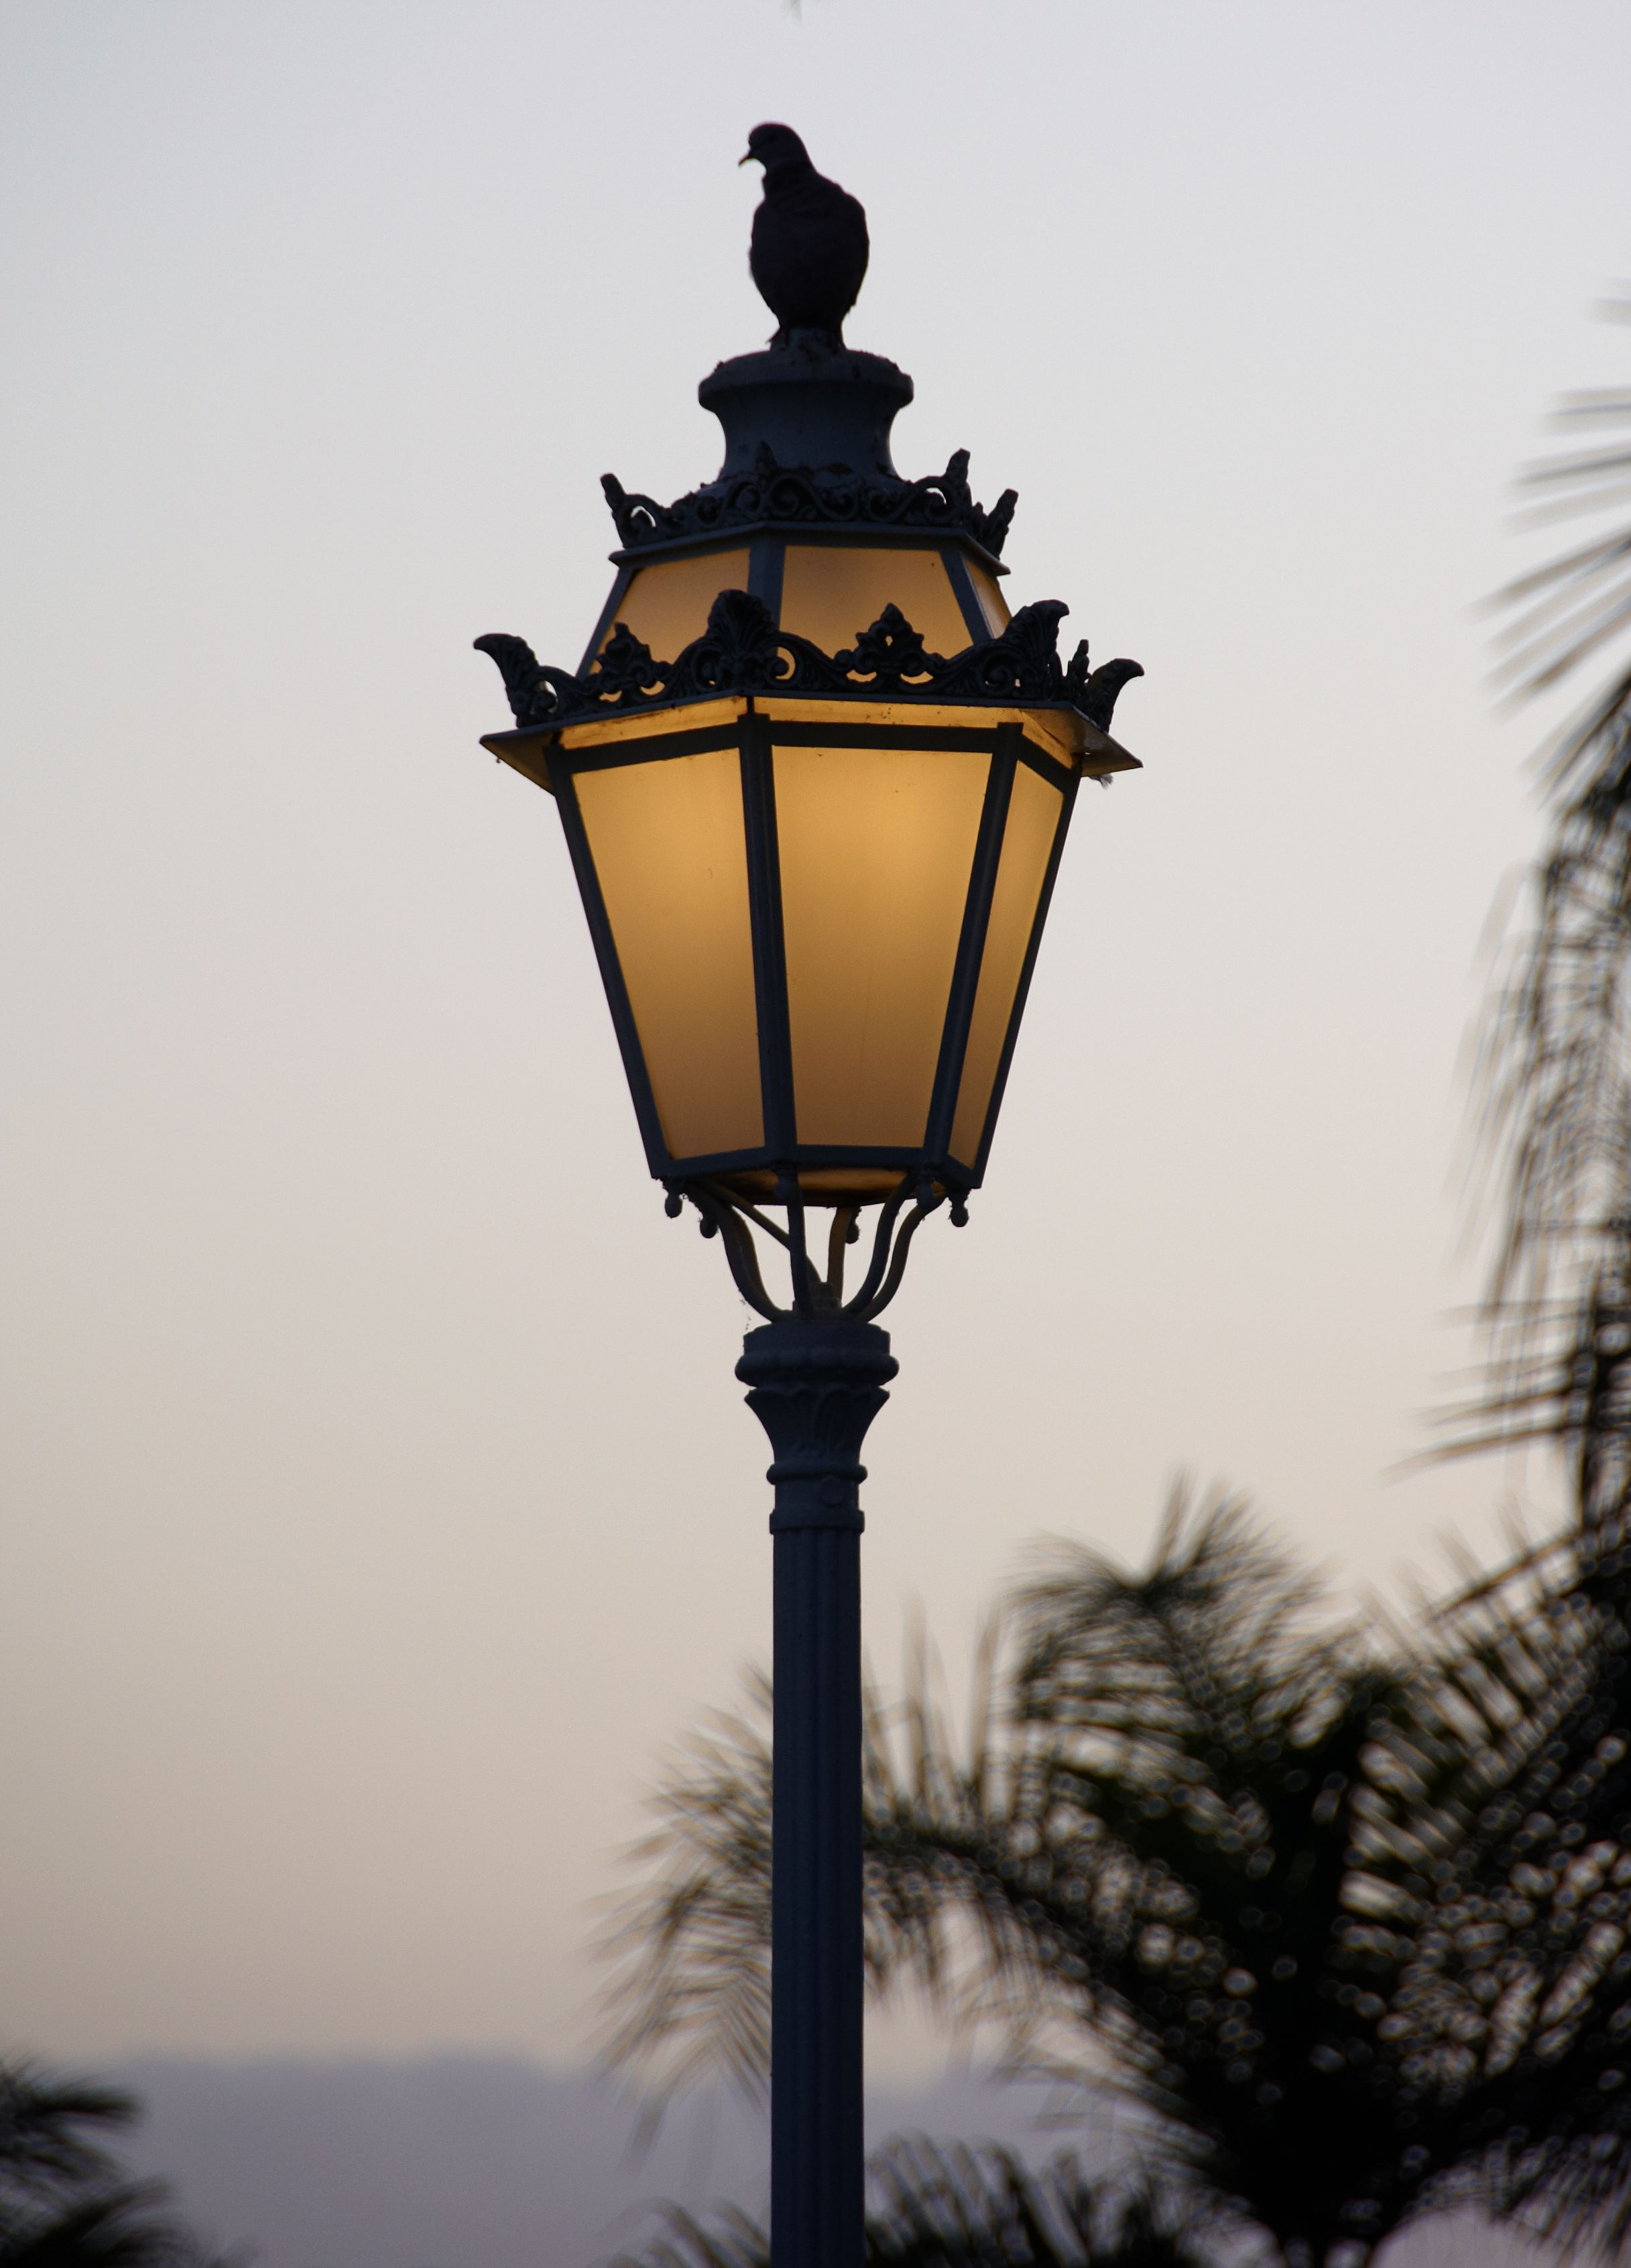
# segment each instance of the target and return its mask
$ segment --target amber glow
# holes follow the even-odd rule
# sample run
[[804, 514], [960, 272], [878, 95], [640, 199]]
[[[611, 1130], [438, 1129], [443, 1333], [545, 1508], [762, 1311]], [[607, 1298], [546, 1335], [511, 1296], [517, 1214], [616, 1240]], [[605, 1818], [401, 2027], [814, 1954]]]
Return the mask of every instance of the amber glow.
[[999, 636], [1011, 619], [1010, 611], [995, 579], [970, 560], [966, 562], [975, 594], [991, 636]]
[[975, 753], [777, 747], [774, 762], [797, 1140], [810, 1145], [914, 1146], [922, 1143], [983, 801], [989, 758]]
[[903, 548], [789, 545], [784, 558], [780, 626], [810, 639], [827, 653], [849, 649], [893, 602], [922, 637], [926, 650], [946, 657], [959, 652], [973, 642], [939, 551]]
[[577, 773], [577, 795], [666, 1143], [675, 1156], [757, 1146], [763, 1138], [757, 1027], [739, 759], [734, 748]]
[[660, 660], [673, 661], [687, 644], [703, 634], [714, 600], [725, 589], [746, 589], [749, 573], [749, 552], [744, 549], [663, 561], [638, 570], [617, 609], [617, 616]]
[[[1070, 714], [927, 702], [865, 703], [754, 696], [725, 698], [575, 725], [556, 736], [563, 752], [591, 759], [571, 776], [668, 1154], [678, 1159], [762, 1149], [766, 1138], [742, 776], [738, 744], [680, 757], [640, 744], [675, 728], [724, 732], [754, 714], [770, 725], [775, 861], [768, 880], [780, 905], [794, 1138], [801, 1148], [914, 1152], [924, 1145], [997, 733], [1019, 728], [1037, 759], [1017, 762], [947, 1148], [959, 1165], [975, 1168], [1065, 799], [1054, 765], [1069, 760]], [[974, 749], [789, 745], [776, 735], [790, 725], [979, 735]], [[818, 1204], [877, 1201], [899, 1178], [891, 1167], [866, 1162], [798, 1168], [806, 1199]], [[762, 1167], [752, 1167], [740, 1192], [766, 1198]], [[625, 750], [633, 762], [595, 762]]]
[[966, 1053], [950, 1148], [958, 1162], [972, 1167], [976, 1159], [1062, 806], [1062, 792], [1025, 763], [1017, 766]]

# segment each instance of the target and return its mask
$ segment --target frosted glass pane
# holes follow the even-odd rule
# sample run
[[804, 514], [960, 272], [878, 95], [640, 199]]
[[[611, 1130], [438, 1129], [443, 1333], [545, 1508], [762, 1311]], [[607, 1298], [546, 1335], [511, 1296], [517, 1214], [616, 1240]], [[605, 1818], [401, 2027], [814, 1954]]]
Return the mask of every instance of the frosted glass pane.
[[665, 1140], [672, 1154], [681, 1157], [757, 1146], [763, 1141], [757, 1024], [738, 754], [733, 748], [582, 772], [576, 778], [577, 794]]
[[774, 762], [797, 1140], [802, 1144], [911, 1147], [922, 1144], [990, 762], [986, 754], [777, 747]]
[[970, 1167], [975, 1163], [1064, 800], [1061, 792], [1022, 762], [1017, 767], [950, 1145], [953, 1158]]
[[1011, 619], [1010, 610], [995, 579], [972, 562], [966, 562], [974, 592], [992, 637], [999, 636]]
[[780, 626], [811, 639], [828, 653], [849, 648], [893, 602], [920, 633], [928, 652], [947, 656], [964, 651], [971, 642], [963, 614], [937, 549], [790, 545], [785, 552]]
[[683, 647], [703, 634], [713, 601], [722, 590], [747, 588], [750, 554], [745, 549], [661, 562], [638, 571], [617, 610], [617, 615], [659, 660], [673, 661]]

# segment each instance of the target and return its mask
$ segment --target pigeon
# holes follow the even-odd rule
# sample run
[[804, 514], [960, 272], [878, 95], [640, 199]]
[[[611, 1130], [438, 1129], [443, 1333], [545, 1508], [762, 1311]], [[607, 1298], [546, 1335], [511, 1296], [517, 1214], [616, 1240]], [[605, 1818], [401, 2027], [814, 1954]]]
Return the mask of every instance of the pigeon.
[[834, 346], [841, 345], [841, 323], [856, 299], [867, 267], [870, 249], [864, 210], [858, 201], [815, 171], [799, 136], [784, 124], [765, 123], [753, 128], [742, 164], [758, 161], [765, 166], [763, 197], [753, 216], [749, 264], [753, 282], [779, 322], [772, 344], [785, 345], [791, 332], [807, 330], [825, 335]]

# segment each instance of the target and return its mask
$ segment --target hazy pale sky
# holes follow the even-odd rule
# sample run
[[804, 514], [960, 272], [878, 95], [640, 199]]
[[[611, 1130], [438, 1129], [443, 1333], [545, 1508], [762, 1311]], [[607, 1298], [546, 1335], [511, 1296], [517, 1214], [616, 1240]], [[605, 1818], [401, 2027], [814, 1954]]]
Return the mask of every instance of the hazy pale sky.
[[769, 329], [744, 262], [757, 176], [734, 166], [753, 122], [783, 116], [871, 213], [874, 264], [849, 335], [914, 373], [896, 456], [915, 475], [966, 445], [979, 497], [1018, 488], [1010, 593], [1069, 601], [1069, 634], [1145, 663], [1117, 725], [1148, 768], [1080, 807], [992, 1164], [967, 1230], [926, 1230], [891, 1322], [902, 1375], [869, 1445], [868, 1642], [885, 1672], [920, 1598], [956, 1672], [977, 1615], [1040, 1530], [1140, 1551], [1172, 1471], [1233, 1479], [1353, 1587], [1391, 1583], [1452, 1526], [1485, 1548], [1507, 1483], [1482, 1468], [1390, 1480], [1462, 1349], [1444, 1319], [1474, 1284], [1456, 1248], [1457, 1059], [1491, 897], [1535, 839], [1523, 762], [1539, 725], [1493, 713], [1479, 599], [1535, 555], [1507, 530], [1510, 477], [1560, 388], [1624, 379], [1627, 335], [1591, 325], [1589, 303], [1631, 263], [1631, 16], [1621, 1], [965, 0], [9, 0], [0, 8], [4, 291], [3, 1079], [4, 1562], [0, 1587], [0, 2036], [56, 2055], [494, 2046], [569, 2057], [583, 2040], [587, 1934], [657, 1754], [768, 1639], [767, 1448], [731, 1374], [744, 1317], [715, 1248], [668, 1221], [645, 1169], [552, 806], [475, 745], [507, 712], [474, 634], [506, 629], [570, 661], [608, 586], [602, 470], [665, 497], [715, 472], [720, 446], [695, 382]]

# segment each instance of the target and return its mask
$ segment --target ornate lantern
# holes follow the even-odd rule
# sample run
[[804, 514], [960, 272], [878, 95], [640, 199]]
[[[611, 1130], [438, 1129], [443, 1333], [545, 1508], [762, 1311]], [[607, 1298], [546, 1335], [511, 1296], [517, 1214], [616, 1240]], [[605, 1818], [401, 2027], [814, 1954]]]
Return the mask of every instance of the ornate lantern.
[[555, 797], [589, 920], [652, 1174], [717, 1225], [766, 1203], [854, 1210], [917, 1194], [923, 1206], [950, 1197], [956, 1219], [982, 1178], [1034, 957], [1079, 783], [1136, 765], [1108, 733], [1116, 695], [1138, 665], [1118, 660], [1090, 674], [1085, 644], [1061, 665], [1056, 600], [1007, 608], [1000, 555], [1016, 498], [983, 512], [970, 497], [964, 452], [939, 476], [907, 482], [894, 470], [888, 436], [913, 382], [891, 362], [799, 333], [790, 345], [721, 364], [698, 391], [725, 429], [726, 457], [718, 479], [666, 507], [605, 480], [620, 539], [614, 582], [578, 671], [540, 666], [522, 640], [491, 635], [477, 642], [500, 666], [517, 723], [482, 744]]

